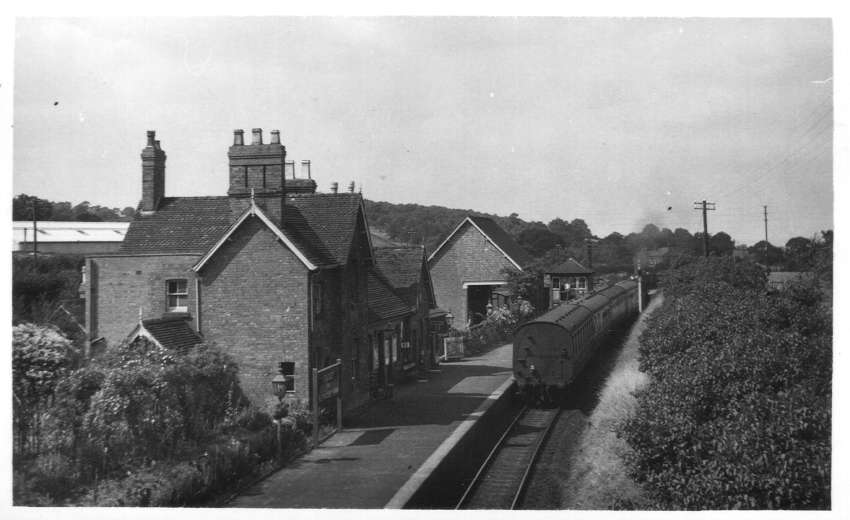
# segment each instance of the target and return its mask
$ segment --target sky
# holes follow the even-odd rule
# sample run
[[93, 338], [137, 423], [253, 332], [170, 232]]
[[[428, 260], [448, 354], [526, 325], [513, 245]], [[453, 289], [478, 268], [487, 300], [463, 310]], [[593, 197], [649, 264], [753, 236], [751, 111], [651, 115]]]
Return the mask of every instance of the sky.
[[597, 236], [638, 231], [645, 225], [702, 231], [702, 217], [693, 202], [706, 200], [717, 205], [708, 215], [709, 233], [724, 231], [742, 245], [764, 240], [764, 205], [768, 216], [768, 239], [776, 245], [833, 227], [833, 31], [829, 18], [748, 18], [374, 17], [18, 18], [15, 25], [13, 117], [13, 193], [117, 207], [136, 206], [141, 196], [141, 153], [147, 130], [154, 130], [166, 154], [166, 196], [225, 195], [228, 183], [227, 152], [235, 129], [279, 129], [290, 160], [309, 159], [321, 192], [354, 181], [369, 200], [463, 208], [539, 221], [584, 219]]

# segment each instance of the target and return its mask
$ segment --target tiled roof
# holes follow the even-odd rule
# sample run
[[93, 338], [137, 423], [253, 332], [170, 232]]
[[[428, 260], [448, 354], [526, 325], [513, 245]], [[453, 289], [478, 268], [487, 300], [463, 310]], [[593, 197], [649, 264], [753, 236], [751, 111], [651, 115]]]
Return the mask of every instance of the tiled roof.
[[398, 294], [411, 306], [416, 305], [417, 297], [423, 266], [424, 249], [420, 246], [404, 246], [402, 247], [387, 247], [375, 248], [373, 253], [377, 268], [380, 272], [390, 283]]
[[423, 264], [423, 248], [419, 246], [397, 246], [395, 247], [375, 247], [374, 252], [374, 258], [382, 274], [396, 287], [408, 287], [419, 282]]
[[[212, 247], [237, 219], [245, 208], [232, 204], [228, 196], [212, 197], [178, 197], [164, 198], [158, 210], [151, 215], [140, 215], [131, 223], [119, 253], [132, 254], [156, 253], [193, 254], [204, 254]], [[327, 265], [346, 262], [357, 226], [357, 217], [362, 197], [358, 194], [287, 194], [284, 212], [284, 233], [302, 253], [316, 265]]]
[[163, 199], [158, 210], [150, 215], [138, 215], [129, 227], [119, 253], [135, 254], [152, 253], [190, 253], [202, 254], [211, 248], [236, 218], [232, 213], [228, 197], [169, 197]]
[[195, 333], [189, 326], [187, 322], [184, 318], [163, 318], [161, 319], [153, 319], [143, 320], [142, 324], [145, 330], [161, 345], [165, 348], [180, 351], [184, 351], [202, 342], [202, 338]]
[[396, 294], [388, 281], [382, 276], [374, 270], [370, 270], [368, 276], [368, 308], [369, 322], [373, 323], [394, 318], [401, 317], [412, 312], [411, 308]]
[[593, 274], [593, 271], [584, 267], [578, 262], [572, 258], [570, 258], [564, 262], [548, 267], [545, 271], [546, 273], [561, 274]]
[[[330, 254], [336, 263], [344, 264], [348, 259], [349, 252], [352, 245], [357, 224], [357, 217], [361, 204], [361, 195], [353, 193], [327, 194], [320, 194], [296, 194], [287, 196], [287, 219], [285, 227], [286, 233], [291, 229], [311, 243], [317, 239], [321, 242], [323, 250]], [[291, 206], [299, 212], [301, 219], [297, 220], [289, 220]]]
[[467, 217], [488, 236], [487, 237], [519, 266], [524, 267], [531, 263], [533, 259], [511, 236], [492, 220], [486, 217], [471, 216]]

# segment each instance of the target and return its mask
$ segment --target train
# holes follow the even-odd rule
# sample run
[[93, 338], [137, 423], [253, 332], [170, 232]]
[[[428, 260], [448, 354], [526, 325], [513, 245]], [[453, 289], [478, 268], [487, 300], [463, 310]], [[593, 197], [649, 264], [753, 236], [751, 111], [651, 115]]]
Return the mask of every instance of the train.
[[607, 332], [624, 323], [639, 312], [639, 283], [628, 279], [593, 293], [578, 301], [559, 305], [537, 318], [518, 327], [515, 333], [513, 357], [513, 372], [518, 392], [526, 401], [541, 402], [554, 402], [563, 397], [564, 390], [577, 377], [604, 340]]

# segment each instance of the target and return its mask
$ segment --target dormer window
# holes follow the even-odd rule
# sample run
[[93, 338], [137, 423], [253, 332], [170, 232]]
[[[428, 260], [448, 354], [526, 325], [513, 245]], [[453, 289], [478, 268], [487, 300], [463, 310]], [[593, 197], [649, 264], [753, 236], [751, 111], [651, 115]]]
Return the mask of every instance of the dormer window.
[[167, 281], [166, 299], [168, 312], [188, 312], [188, 300], [187, 279], [176, 279]]

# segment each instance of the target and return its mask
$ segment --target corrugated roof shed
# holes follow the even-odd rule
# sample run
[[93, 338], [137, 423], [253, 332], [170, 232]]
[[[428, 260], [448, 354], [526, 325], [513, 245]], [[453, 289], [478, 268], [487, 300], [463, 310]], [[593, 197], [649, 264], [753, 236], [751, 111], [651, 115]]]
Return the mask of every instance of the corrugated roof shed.
[[[122, 242], [130, 224], [130, 222], [93, 222], [71, 221], [38, 221], [36, 225], [38, 232], [38, 241], [46, 243], [57, 242]], [[32, 221], [14, 221], [13, 226], [13, 242], [17, 243], [24, 242], [32, 242], [33, 226]]]

